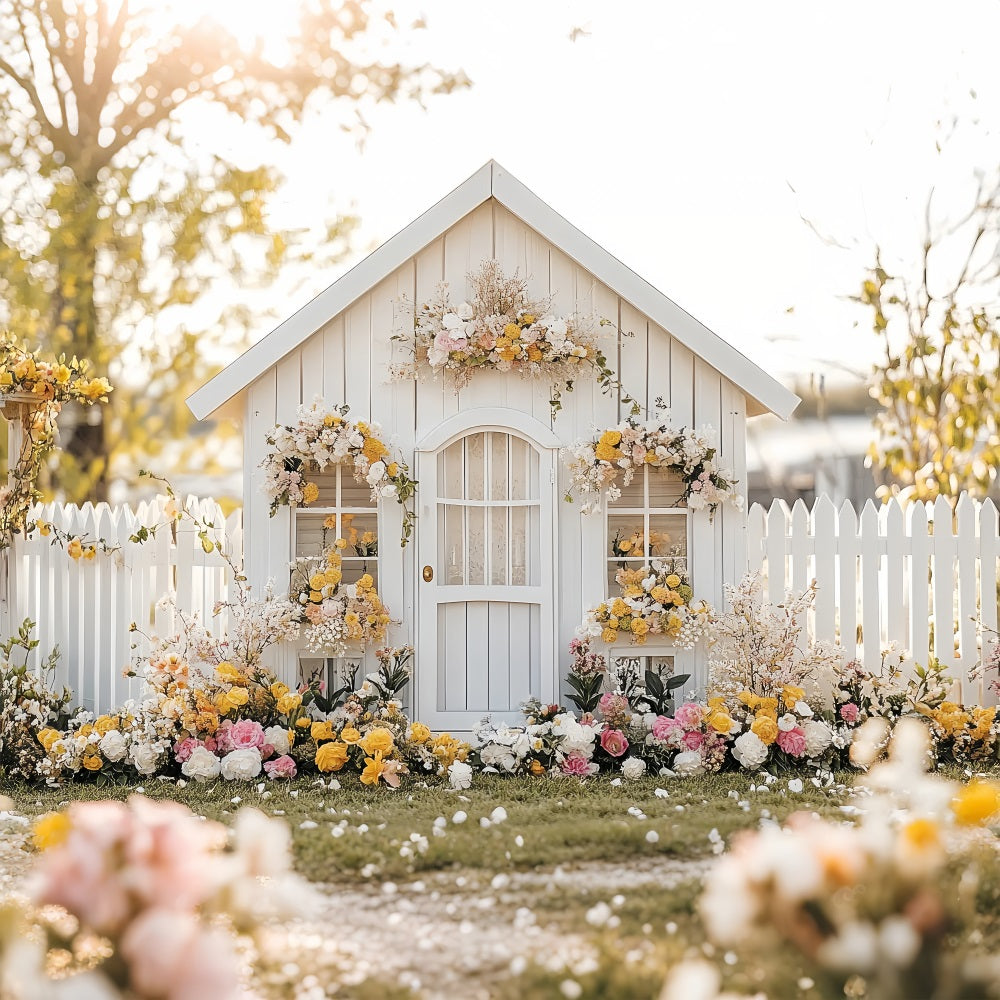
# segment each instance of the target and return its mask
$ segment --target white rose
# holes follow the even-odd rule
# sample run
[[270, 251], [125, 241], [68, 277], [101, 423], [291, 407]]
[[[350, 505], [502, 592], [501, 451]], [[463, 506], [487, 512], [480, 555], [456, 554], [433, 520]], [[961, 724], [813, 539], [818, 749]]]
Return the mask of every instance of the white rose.
[[255, 748], [233, 750], [222, 759], [220, 771], [222, 777], [228, 780], [250, 780], [257, 777], [261, 773], [262, 763], [259, 751]]
[[264, 732], [264, 742], [274, 747], [275, 753], [279, 756], [287, 754], [290, 748], [290, 743], [287, 730], [280, 726], [275, 725], [267, 728]]
[[463, 325], [463, 320], [459, 314], [448, 312], [442, 318], [442, 325], [447, 330], [456, 330]]
[[623, 762], [621, 770], [622, 776], [627, 779], [635, 780], [643, 776], [646, 771], [646, 762], [640, 758], [634, 757], [629, 757]]
[[506, 771], [513, 771], [517, 763], [514, 755], [510, 748], [494, 742], [483, 746], [480, 751], [480, 758], [484, 766]]
[[809, 720], [802, 727], [806, 742], [806, 756], [813, 757], [821, 755], [830, 745], [833, 738], [833, 734], [830, 728], [826, 723], [816, 720]]
[[155, 747], [145, 743], [139, 743], [132, 746], [130, 753], [131, 760], [137, 772], [142, 775], [151, 775], [157, 770], [160, 759], [160, 753]]
[[373, 486], [379, 483], [385, 477], [386, 471], [386, 466], [384, 462], [380, 461], [376, 461], [370, 465], [366, 478], [368, 483]]
[[461, 302], [457, 308], [457, 314], [460, 320], [467, 322], [473, 318], [473, 310], [471, 305], [466, 302]]
[[672, 768], [675, 774], [679, 776], [692, 776], [701, 774], [704, 770], [701, 754], [697, 751], [685, 751], [676, 755], [673, 762]]
[[448, 772], [452, 788], [461, 790], [471, 787], [473, 771], [470, 765], [461, 761], [456, 761], [448, 767]]
[[202, 745], [194, 749], [189, 757], [181, 766], [182, 773], [187, 777], [200, 781], [205, 781], [213, 779], [219, 776], [221, 767], [220, 759]]
[[395, 484], [389, 483], [381, 487], [380, 494], [382, 498], [392, 498], [396, 496], [397, 490]]
[[755, 769], [765, 762], [769, 753], [767, 745], [763, 743], [757, 735], [751, 731], [747, 731], [739, 736], [734, 742], [732, 753], [734, 758], [744, 767], [751, 770]]
[[801, 717], [806, 718], [811, 718], [814, 713], [808, 704], [803, 701], [799, 701], [795, 704], [794, 709], [795, 713]]
[[128, 748], [128, 744], [126, 739], [120, 731], [116, 730], [110, 730], [100, 739], [99, 746], [101, 752], [106, 759], [111, 762], [117, 762], [122, 760], [126, 755]]
[[786, 713], [779, 718], [777, 724], [780, 731], [786, 732], [790, 731], [798, 726], [799, 721], [794, 714]]

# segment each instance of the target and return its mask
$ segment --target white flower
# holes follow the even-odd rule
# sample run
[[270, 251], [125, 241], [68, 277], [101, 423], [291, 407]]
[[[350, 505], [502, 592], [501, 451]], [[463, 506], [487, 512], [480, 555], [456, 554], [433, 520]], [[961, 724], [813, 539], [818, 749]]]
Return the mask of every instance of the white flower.
[[274, 747], [275, 754], [279, 756], [287, 754], [290, 748], [290, 743], [287, 730], [283, 727], [275, 725], [267, 728], [264, 732], [264, 737], [265, 743]]
[[366, 478], [369, 485], [374, 486], [381, 482], [386, 473], [386, 466], [384, 462], [380, 461], [376, 461], [370, 465]]
[[797, 794], [802, 792], [804, 786], [801, 778], [789, 779], [787, 787], [789, 791]]
[[795, 704], [794, 709], [795, 713], [804, 718], [810, 718], [814, 715], [813, 711], [807, 703], [803, 701], [799, 701]]
[[111, 762], [117, 762], [122, 760], [126, 755], [128, 748], [128, 744], [126, 739], [120, 731], [116, 730], [110, 730], [100, 739], [99, 748], [104, 757]]
[[628, 779], [634, 780], [643, 776], [646, 771], [646, 762], [640, 758], [634, 757], [629, 757], [623, 762], [621, 770], [622, 776]]
[[830, 745], [833, 739], [833, 733], [827, 724], [818, 720], [810, 720], [803, 724], [802, 728], [806, 741], [806, 748], [805, 752], [808, 757], [815, 757], [821, 755]]
[[449, 766], [448, 771], [449, 776], [452, 787], [459, 790], [471, 787], [473, 771], [470, 765], [461, 761], [456, 761]]
[[473, 310], [471, 305], [466, 302], [461, 302], [457, 308], [457, 312], [458, 318], [464, 322], [467, 322], [473, 318]]
[[750, 730], [739, 736], [734, 742], [732, 752], [734, 758], [744, 767], [751, 770], [755, 769], [765, 762], [768, 756], [768, 748], [758, 736]]
[[199, 746], [194, 749], [189, 757], [181, 766], [182, 773], [187, 777], [200, 781], [206, 781], [219, 777], [221, 766], [219, 758], [203, 746]]
[[879, 929], [879, 939], [880, 951], [890, 964], [898, 968], [906, 968], [913, 962], [921, 946], [921, 938], [908, 919], [899, 915], [892, 915], [883, 920]]
[[514, 754], [509, 747], [493, 742], [482, 747], [480, 751], [480, 759], [485, 767], [491, 767], [505, 771], [513, 771], [517, 762]]
[[228, 780], [250, 780], [257, 777], [261, 773], [262, 763], [259, 750], [255, 748], [232, 750], [221, 760], [221, 776]]
[[878, 950], [875, 930], [869, 922], [853, 922], [844, 925], [836, 936], [827, 938], [817, 951], [817, 957], [823, 966], [835, 970], [841, 970], [863, 975], [868, 973], [876, 967]]
[[676, 755], [673, 762], [673, 769], [676, 774], [680, 776], [691, 776], [703, 773], [704, 767], [701, 755], [698, 751], [684, 751]]
[[790, 731], [798, 726], [799, 721], [794, 714], [786, 713], [779, 718], [777, 724], [780, 731], [786, 732]]
[[142, 775], [150, 775], [156, 772], [159, 763], [160, 753], [158, 749], [148, 743], [137, 743], [132, 746], [130, 754], [133, 765], [138, 773]]

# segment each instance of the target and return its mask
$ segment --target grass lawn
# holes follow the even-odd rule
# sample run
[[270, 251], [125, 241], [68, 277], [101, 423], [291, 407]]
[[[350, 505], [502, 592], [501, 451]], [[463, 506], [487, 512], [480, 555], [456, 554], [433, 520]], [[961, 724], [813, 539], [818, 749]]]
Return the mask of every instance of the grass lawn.
[[[258, 969], [270, 997], [385, 997], [536, 998], [556, 996], [656, 1000], [667, 969], [685, 954], [708, 949], [695, 909], [703, 877], [714, 856], [735, 832], [803, 809], [830, 818], [850, 819], [849, 787], [816, 788], [806, 778], [801, 792], [790, 790], [784, 777], [763, 790], [743, 773], [685, 779], [646, 779], [615, 784], [603, 777], [584, 782], [478, 777], [472, 789], [460, 792], [438, 785], [400, 790], [320, 787], [310, 782], [186, 785], [151, 780], [144, 788], [147, 796], [178, 799], [206, 817], [227, 821], [242, 806], [255, 806], [290, 823], [298, 871], [319, 884], [330, 909], [313, 928], [348, 953], [300, 962], [329, 992], [299, 994], [287, 982], [295, 978], [281, 949]], [[763, 988], [772, 998], [827, 997], [803, 977], [791, 958], [776, 969], [744, 956], [724, 955], [728, 986], [750, 993]], [[76, 785], [53, 790], [15, 786], [2, 789], [29, 816], [58, 808], [70, 799], [127, 797], [136, 787]], [[1000, 913], [1000, 879], [986, 878], [983, 891], [983, 946], [996, 948], [1000, 938], [993, 913]]]

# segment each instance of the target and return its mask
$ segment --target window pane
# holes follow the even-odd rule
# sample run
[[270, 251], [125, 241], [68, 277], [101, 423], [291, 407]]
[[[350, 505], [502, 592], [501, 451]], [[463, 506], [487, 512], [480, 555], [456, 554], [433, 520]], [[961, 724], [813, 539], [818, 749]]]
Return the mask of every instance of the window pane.
[[325, 548], [332, 544], [335, 537], [334, 531], [324, 528], [324, 522], [326, 515], [319, 513], [310, 513], [300, 509], [296, 511], [295, 526], [295, 542], [294, 555], [299, 556], [317, 557], [321, 555]]
[[650, 470], [649, 479], [649, 504], [651, 508], [663, 508], [677, 506], [684, 493], [684, 484], [678, 473], [670, 470]]
[[642, 513], [628, 514], [608, 513], [608, 557], [643, 558], [649, 555], [643, 517]]
[[439, 583], [446, 585], [461, 585], [465, 583], [465, 552], [464, 507], [444, 504], [438, 507], [438, 544], [439, 554], [438, 561]]
[[438, 494], [439, 498], [458, 499], [464, 498], [464, 440], [459, 440], [448, 446], [438, 459]]
[[487, 584], [486, 569], [486, 560], [487, 538], [486, 519], [487, 507], [466, 507], [467, 569], [467, 585], [483, 585]]
[[503, 433], [494, 432], [489, 435], [491, 452], [489, 465], [490, 469], [490, 500], [506, 500], [508, 496], [508, 443], [510, 439], [508, 435]]
[[489, 573], [490, 583], [496, 585], [505, 585], [509, 582], [507, 578], [508, 568], [508, 508], [504, 506], [494, 506], [489, 509], [490, 539], [490, 569]]
[[621, 497], [611, 506], [621, 508], [637, 508], [641, 509], [645, 506], [644, 485], [644, 480], [647, 470], [643, 468], [636, 471], [632, 481], [628, 486], [623, 485], [623, 475], [619, 480], [619, 486], [621, 490]]
[[371, 496], [371, 489], [366, 482], [359, 483], [354, 479], [352, 467], [341, 467], [341, 506], [348, 508], [355, 507], [374, 508], [376, 503]]
[[465, 495], [466, 499], [485, 500], [485, 461], [486, 435], [482, 433], [476, 433], [465, 437], [465, 456], [466, 478]]
[[361, 577], [366, 574], [371, 576], [377, 590], [378, 584], [378, 560], [374, 558], [367, 558], [351, 555], [342, 558], [342, 584], [347, 585], [356, 584]]
[[521, 438], [510, 435], [510, 498], [514, 500], [538, 500], [538, 455], [532, 447]]
[[540, 535], [540, 510], [538, 505], [511, 507], [511, 584], [515, 586], [541, 586]]
[[673, 513], [651, 513], [649, 517], [650, 537], [653, 541], [654, 555], [664, 558], [674, 556], [687, 557], [687, 514], [681, 510]]
[[346, 548], [342, 551], [342, 555], [373, 557], [378, 555], [377, 515], [374, 511], [369, 514], [347, 512], [340, 515], [339, 536], [347, 542]]

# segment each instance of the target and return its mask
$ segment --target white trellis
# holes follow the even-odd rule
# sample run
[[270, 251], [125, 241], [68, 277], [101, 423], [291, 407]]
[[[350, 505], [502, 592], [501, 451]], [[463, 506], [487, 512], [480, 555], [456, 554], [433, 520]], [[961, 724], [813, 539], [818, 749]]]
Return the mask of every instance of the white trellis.
[[908, 650], [913, 661], [926, 664], [931, 654], [946, 664], [961, 683], [961, 698], [967, 703], [995, 704], [997, 699], [967, 676], [993, 638], [976, 623], [997, 628], [997, 562], [1000, 555], [997, 508], [990, 499], [981, 504], [963, 493], [954, 509], [943, 497], [932, 504], [914, 504], [905, 509], [895, 501], [879, 507], [869, 500], [859, 516], [848, 501], [838, 510], [827, 496], [820, 497], [810, 511], [800, 499], [791, 509], [778, 499], [768, 509], [753, 504], [748, 517], [748, 549], [750, 568], [765, 572], [770, 601], [779, 602], [789, 588], [798, 592], [815, 580], [818, 586], [812, 625], [816, 637], [838, 641], [870, 666], [878, 665], [882, 649], [892, 640]]
[[[72, 535], [104, 539], [117, 552], [98, 554], [93, 560], [72, 560], [63, 547], [37, 532], [27, 539], [18, 535], [9, 551], [10, 577], [16, 582], [0, 605], [0, 633], [9, 636], [26, 617], [36, 622], [36, 637], [41, 641], [33, 657], [35, 663], [57, 645], [61, 654], [56, 681], [71, 686], [80, 705], [90, 710], [105, 710], [139, 694], [140, 681], [123, 676], [137, 651], [130, 647], [142, 637], [128, 630], [133, 621], [144, 632], [163, 636], [175, 630], [171, 609], [160, 602], [165, 595], [175, 594], [177, 606], [187, 613], [196, 613], [214, 634], [220, 635], [226, 627], [225, 615], [214, 616], [215, 603], [226, 600], [229, 592], [228, 567], [216, 550], [206, 554], [192, 522], [185, 518], [172, 527], [164, 509], [168, 499], [161, 497], [135, 507], [98, 505], [40, 505], [32, 510], [29, 520], [41, 519]], [[242, 557], [242, 519], [240, 510], [226, 518], [215, 500], [188, 498], [186, 508], [214, 525], [210, 535], [238, 560]], [[160, 525], [156, 535], [141, 545], [128, 541], [140, 528]]]

